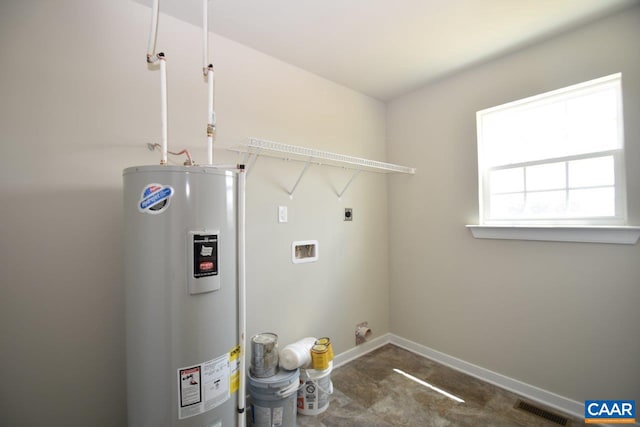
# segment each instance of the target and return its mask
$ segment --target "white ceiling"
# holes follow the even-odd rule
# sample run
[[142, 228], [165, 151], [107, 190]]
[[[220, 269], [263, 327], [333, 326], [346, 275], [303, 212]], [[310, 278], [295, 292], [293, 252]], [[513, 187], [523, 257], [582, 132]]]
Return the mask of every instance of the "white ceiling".
[[[314, 0], [209, 0], [209, 29], [213, 32], [338, 83], [381, 100], [388, 100], [468, 66], [510, 51], [637, 3], [636, 0]], [[202, 0], [160, 0], [160, 11], [199, 26], [202, 22]], [[134, 0], [150, 6], [152, 0]]]

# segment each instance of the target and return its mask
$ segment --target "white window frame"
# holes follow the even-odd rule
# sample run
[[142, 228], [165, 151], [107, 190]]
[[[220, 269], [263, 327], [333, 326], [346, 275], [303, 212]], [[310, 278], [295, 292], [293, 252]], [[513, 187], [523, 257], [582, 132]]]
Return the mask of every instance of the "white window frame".
[[[619, 148], [598, 152], [593, 152], [571, 156], [531, 161], [488, 168], [484, 166], [483, 151], [481, 134], [482, 130], [482, 115], [501, 110], [514, 109], [589, 87], [617, 81], [621, 88], [621, 73], [612, 75], [487, 109], [477, 112], [478, 138], [478, 174], [479, 196], [479, 225], [468, 225], [475, 238], [485, 238], [566, 241], [635, 244], [640, 236], [640, 227], [627, 227], [626, 182], [622, 110], [622, 88], [618, 97], [619, 109], [618, 122]], [[487, 219], [490, 193], [489, 184], [489, 175], [491, 171], [503, 169], [520, 168], [537, 165], [569, 161], [613, 155], [615, 179], [615, 215], [606, 217], [536, 218]], [[564, 190], [567, 194], [570, 189], [566, 183]], [[526, 187], [524, 193], [526, 198]]]

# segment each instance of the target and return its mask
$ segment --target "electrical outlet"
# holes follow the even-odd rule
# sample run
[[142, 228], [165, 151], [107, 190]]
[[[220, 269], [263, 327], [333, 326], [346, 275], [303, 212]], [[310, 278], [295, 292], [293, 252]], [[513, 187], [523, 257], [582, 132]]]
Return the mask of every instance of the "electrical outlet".
[[345, 208], [344, 215], [344, 221], [352, 221], [353, 219], [353, 209], [351, 208]]
[[287, 223], [288, 221], [288, 211], [287, 206], [279, 206], [278, 209], [278, 222], [281, 223]]

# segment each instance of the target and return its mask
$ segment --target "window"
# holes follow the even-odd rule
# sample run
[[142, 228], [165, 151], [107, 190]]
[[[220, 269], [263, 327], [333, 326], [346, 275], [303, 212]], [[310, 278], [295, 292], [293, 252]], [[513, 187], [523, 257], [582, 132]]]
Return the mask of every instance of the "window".
[[480, 204], [480, 225], [621, 225], [626, 223], [626, 205], [622, 111], [621, 73], [477, 112]]

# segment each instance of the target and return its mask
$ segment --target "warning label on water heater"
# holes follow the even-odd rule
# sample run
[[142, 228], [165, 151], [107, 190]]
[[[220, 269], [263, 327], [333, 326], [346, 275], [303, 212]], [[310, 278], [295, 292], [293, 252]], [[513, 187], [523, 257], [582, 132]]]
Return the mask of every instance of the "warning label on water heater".
[[231, 350], [229, 354], [230, 368], [230, 392], [234, 393], [238, 390], [239, 386], [239, 370], [241, 351], [241, 347], [238, 345]]
[[185, 367], [177, 370], [178, 384], [178, 419], [183, 419], [198, 415], [213, 409], [228, 400], [231, 394], [237, 390], [237, 386], [232, 378], [237, 376], [239, 349], [235, 348], [230, 352], [219, 357], [194, 366]]
[[200, 403], [202, 402], [202, 391], [201, 370], [201, 366], [190, 367], [192, 368], [181, 369], [180, 372], [181, 383], [180, 392], [180, 406], [184, 407]]
[[193, 234], [193, 263], [193, 277], [198, 278], [216, 275], [218, 274], [218, 235], [216, 234], [205, 235], [201, 234]]

